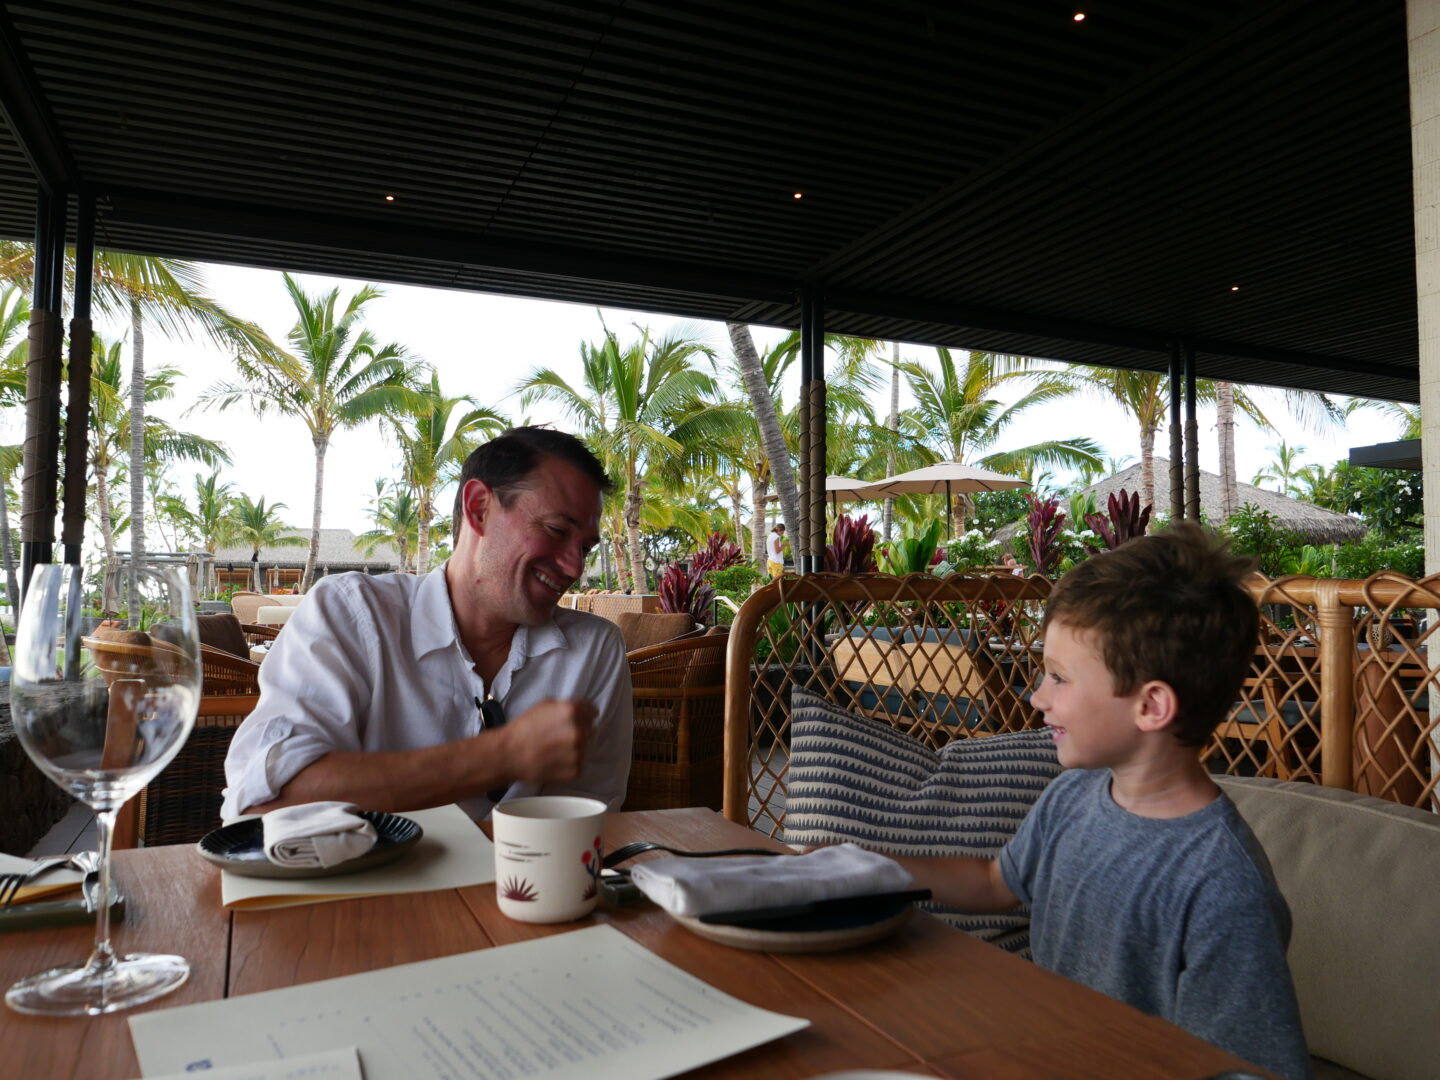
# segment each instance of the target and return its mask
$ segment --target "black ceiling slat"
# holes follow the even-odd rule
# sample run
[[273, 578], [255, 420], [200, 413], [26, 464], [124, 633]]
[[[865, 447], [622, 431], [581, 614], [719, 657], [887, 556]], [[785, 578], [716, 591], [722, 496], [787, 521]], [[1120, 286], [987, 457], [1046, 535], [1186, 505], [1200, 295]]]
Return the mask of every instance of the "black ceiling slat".
[[[105, 241], [132, 250], [632, 307], [795, 326], [797, 282], [819, 274], [835, 295], [883, 297], [910, 308], [832, 312], [828, 325], [911, 340], [1163, 368], [1164, 352], [1123, 345], [1189, 331], [1252, 356], [1200, 355], [1201, 371], [1414, 398], [1417, 348], [1404, 6], [1395, 0], [1365, 6], [1322, 0], [1110, 0], [1079, 28], [1062, 7], [987, 0], [837, 4], [830, 0], [413, 0], [400, 9], [384, 0], [135, 0], [3, 0], [77, 170], [115, 198], [99, 224]], [[10, 132], [0, 130], [0, 234], [24, 238], [33, 230], [33, 180]], [[1016, 316], [1009, 331], [963, 325], [960, 312], [985, 309]], [[1116, 330], [1100, 343], [1046, 336], [1047, 325]], [[1243, 292], [1227, 296], [1215, 281], [1240, 274]]]

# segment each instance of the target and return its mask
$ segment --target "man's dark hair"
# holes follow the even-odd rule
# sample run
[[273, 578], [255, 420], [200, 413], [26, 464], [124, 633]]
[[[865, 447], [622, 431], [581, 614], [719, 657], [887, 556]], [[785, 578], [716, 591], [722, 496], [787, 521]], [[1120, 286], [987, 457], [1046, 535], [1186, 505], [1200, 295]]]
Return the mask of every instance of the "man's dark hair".
[[502, 505], [508, 507], [519, 492], [525, 489], [532, 472], [544, 459], [555, 458], [569, 464], [595, 483], [602, 493], [609, 492], [614, 486], [599, 460], [582, 441], [573, 435], [543, 426], [522, 426], [508, 429], [494, 439], [476, 448], [465, 461], [459, 479], [452, 520], [452, 542], [458, 542], [463, 515], [463, 494], [466, 482], [477, 478], [493, 491]]
[[1183, 745], [1200, 747], [1228, 712], [1253, 661], [1258, 639], [1258, 608], [1239, 582], [1254, 569], [1254, 559], [1236, 555], [1195, 523], [1177, 522], [1164, 532], [1135, 539], [1078, 565], [1060, 580], [1049, 598], [1044, 621], [1091, 633], [1119, 696], [1131, 694], [1147, 681], [1160, 680], [1174, 688], [1179, 704], [1174, 731]]

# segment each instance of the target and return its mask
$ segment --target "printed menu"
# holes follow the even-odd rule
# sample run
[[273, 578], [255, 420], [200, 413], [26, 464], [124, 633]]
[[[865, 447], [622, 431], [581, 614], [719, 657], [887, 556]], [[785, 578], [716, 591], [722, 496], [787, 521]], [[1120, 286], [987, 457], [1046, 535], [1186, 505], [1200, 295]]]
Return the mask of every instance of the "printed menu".
[[128, 1023], [145, 1078], [279, 1059], [356, 1046], [366, 1080], [657, 1080], [737, 1053], [807, 1027], [809, 1021], [759, 1009], [719, 991], [646, 950], [610, 926], [597, 926], [530, 941], [289, 988], [132, 1016]]

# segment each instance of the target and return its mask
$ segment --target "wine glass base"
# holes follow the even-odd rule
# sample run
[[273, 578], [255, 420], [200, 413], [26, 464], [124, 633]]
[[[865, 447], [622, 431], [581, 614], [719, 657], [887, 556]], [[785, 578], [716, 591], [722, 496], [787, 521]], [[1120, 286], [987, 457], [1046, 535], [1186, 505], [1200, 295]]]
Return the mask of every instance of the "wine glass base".
[[187, 980], [190, 970], [187, 961], [180, 956], [136, 954], [119, 957], [102, 973], [90, 973], [85, 964], [70, 965], [33, 975], [13, 985], [6, 994], [6, 1003], [16, 1011], [29, 1014], [53, 1016], [100, 1015], [140, 1005], [175, 990]]

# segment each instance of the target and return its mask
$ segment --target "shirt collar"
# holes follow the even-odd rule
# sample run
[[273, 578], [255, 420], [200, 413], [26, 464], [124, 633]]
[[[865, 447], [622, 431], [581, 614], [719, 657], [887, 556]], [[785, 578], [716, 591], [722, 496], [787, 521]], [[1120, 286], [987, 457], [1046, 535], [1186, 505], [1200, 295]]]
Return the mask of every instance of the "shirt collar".
[[[463, 647], [445, 577], [447, 562], [430, 572], [421, 583], [412, 609], [410, 630], [413, 649], [417, 658], [451, 646]], [[556, 649], [570, 647], [568, 638], [552, 616], [551, 621], [536, 627], [518, 627], [511, 647], [511, 666], [518, 669], [526, 659], [542, 655]]]

